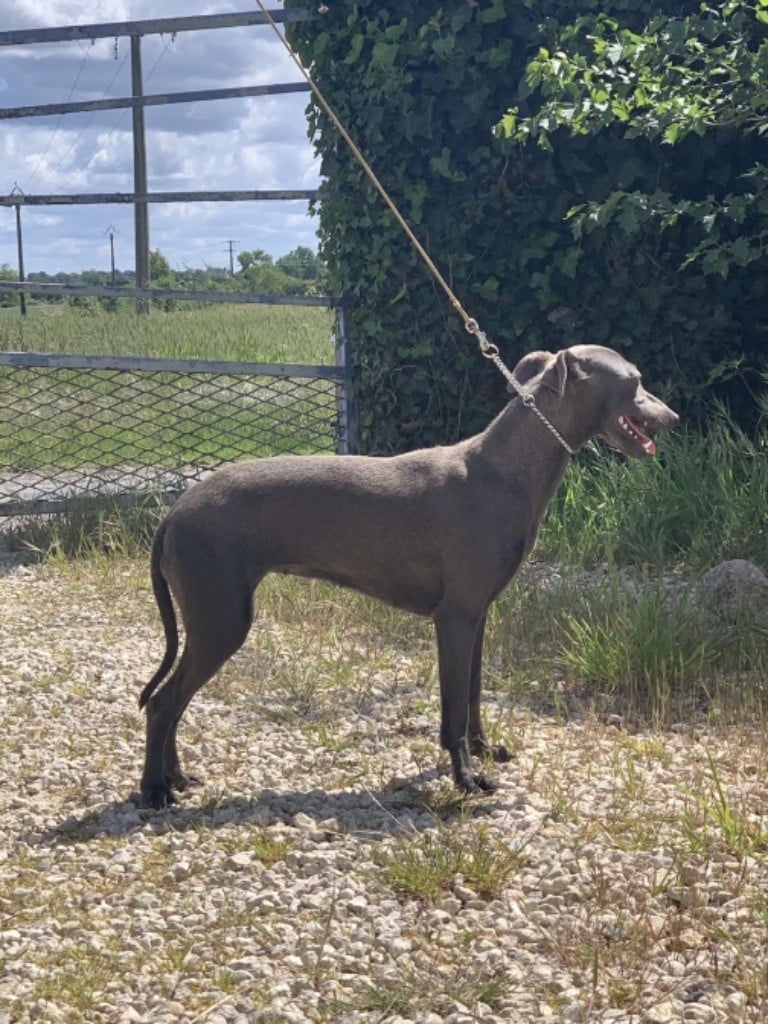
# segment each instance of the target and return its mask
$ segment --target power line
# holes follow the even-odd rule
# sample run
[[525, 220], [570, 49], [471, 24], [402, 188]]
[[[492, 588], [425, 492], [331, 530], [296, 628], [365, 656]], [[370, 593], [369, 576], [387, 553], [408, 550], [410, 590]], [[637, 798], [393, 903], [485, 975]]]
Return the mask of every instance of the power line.
[[[162, 36], [163, 48], [152, 67], [144, 77], [144, 84], [148, 82], [164, 56], [170, 52], [175, 52], [175, 44], [176, 34], [172, 33], [170, 46]], [[113, 126], [105, 137], [103, 144], [105, 146], [119, 129], [130, 108], [126, 108], [120, 114]], [[94, 152], [81, 167], [71, 173], [67, 181], [71, 181], [79, 174], [89, 169], [98, 154]], [[117, 75], [128, 58], [130, 51], [127, 51], [121, 62], [120, 67], [113, 77], [104, 94], [110, 89]], [[91, 114], [75, 140], [74, 148], [83, 132], [94, 114]], [[117, 52], [117, 46], [114, 51]]]
[[[25, 182], [28, 189], [36, 177], [39, 169], [44, 160], [59, 129], [63, 116], [63, 114], [58, 117], [53, 129], [49, 135], [48, 141], [43, 152], [39, 157], [30, 175]], [[83, 53], [83, 57], [78, 69], [76, 76], [65, 102], [69, 102], [75, 92], [85, 66], [86, 61], [94, 44], [92, 41], [90, 47], [84, 50], [78, 41], [78, 45]]]
[[[60, 170], [65, 162], [76, 149], [81, 137], [89, 126], [94, 116], [95, 111], [88, 115], [77, 134], [71, 146], [67, 150], [53, 169], [43, 180], [53, 180], [58, 171]], [[101, 97], [105, 99], [109, 91], [116, 80], [129, 55], [128, 50], [124, 56], [105, 89]], [[82, 168], [72, 174], [68, 180], [72, 179], [74, 175], [80, 172]], [[115, 59], [117, 59], [117, 47], [115, 47]]]

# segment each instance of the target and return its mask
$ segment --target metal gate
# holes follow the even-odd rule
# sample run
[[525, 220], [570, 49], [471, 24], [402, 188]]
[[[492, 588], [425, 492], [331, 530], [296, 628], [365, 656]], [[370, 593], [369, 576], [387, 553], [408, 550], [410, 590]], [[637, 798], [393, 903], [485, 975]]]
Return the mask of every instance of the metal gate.
[[[143, 113], [145, 106], [307, 90], [302, 82], [154, 96], [142, 93], [140, 44], [142, 35], [265, 23], [262, 15], [253, 12], [49, 29], [0, 32], [0, 46], [124, 35], [131, 37], [132, 97], [0, 110], [0, 118], [44, 116], [100, 108], [132, 107], [134, 140], [134, 193], [25, 196], [18, 191], [0, 198], [0, 206], [15, 207], [18, 232], [19, 282], [2, 282], [2, 291], [19, 291], [24, 313], [27, 293], [133, 296], [139, 313], [148, 313], [153, 299], [259, 302], [338, 306], [335, 366], [280, 365], [242, 362], [0, 352], [0, 517], [55, 511], [78, 498], [101, 493], [127, 504], [146, 491], [161, 494], [167, 500], [223, 462], [278, 452], [348, 452], [354, 447], [354, 425], [348, 386], [348, 348], [342, 307], [331, 299], [153, 290], [150, 283], [148, 210], [151, 203], [316, 198], [317, 191], [154, 193], [147, 192]], [[21, 214], [23, 206], [131, 202], [136, 212], [136, 288], [43, 285], [24, 280]], [[275, 20], [302, 20], [317, 16], [311, 11], [275, 11]]]
[[168, 501], [223, 462], [276, 453], [343, 452], [349, 451], [349, 418], [345, 366], [311, 366], [201, 360], [179, 360], [0, 352], [0, 517], [56, 511], [85, 496], [106, 495], [125, 505], [150, 492]]

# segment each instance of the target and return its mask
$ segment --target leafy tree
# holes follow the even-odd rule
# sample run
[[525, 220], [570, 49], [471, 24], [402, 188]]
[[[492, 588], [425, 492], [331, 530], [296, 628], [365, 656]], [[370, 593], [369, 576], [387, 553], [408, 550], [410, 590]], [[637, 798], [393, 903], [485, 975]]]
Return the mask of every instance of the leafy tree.
[[174, 273], [167, 258], [158, 249], [150, 251], [150, 277], [154, 287], [167, 288], [171, 288], [176, 286], [176, 278]]
[[697, 226], [697, 241], [686, 254], [681, 268], [699, 260], [704, 271], [726, 277], [733, 266], [744, 267], [765, 257], [768, 247], [768, 151], [768, 32], [768, 0], [720, 2], [714, 6], [702, 4], [694, 13], [672, 17], [655, 14], [639, 32], [622, 25], [617, 18], [595, 13], [577, 18], [560, 33], [554, 54], [543, 47], [527, 66], [522, 96], [537, 90], [542, 102], [534, 114], [521, 118], [513, 108], [500, 120], [499, 133], [524, 145], [534, 139], [545, 149], [553, 149], [553, 134], [560, 128], [571, 135], [596, 136], [608, 129], [620, 128], [627, 139], [642, 138], [659, 145], [679, 145], [690, 136], [723, 138], [726, 131], [737, 134], [748, 146], [753, 140], [756, 159], [736, 178], [724, 174], [719, 191], [700, 196], [700, 181], [683, 182], [678, 190], [614, 189], [604, 199], [575, 206], [568, 212], [576, 238], [615, 220], [628, 236], [639, 237], [650, 225], [663, 231], [684, 217]]
[[[524, 351], [593, 341], [614, 346], [638, 363], [652, 387], [661, 388], [683, 412], [702, 413], [713, 396], [723, 397], [747, 421], [755, 405], [750, 394], [768, 368], [768, 270], [763, 244], [763, 92], [766, 80], [764, 4], [691, 0], [427, 0], [418, 5], [405, 1], [337, 0], [315, 21], [292, 24], [287, 30], [301, 57], [402, 212], [445, 273], [459, 298], [512, 365]], [[348, 320], [354, 343], [353, 387], [361, 410], [362, 446], [368, 450], [394, 450], [453, 439], [478, 429], [503, 400], [503, 384], [484, 362], [319, 105], [313, 101], [308, 115], [324, 178], [319, 237], [332, 291], [351, 298]], [[509, 105], [514, 110], [494, 132]]]
[[[18, 273], [12, 269], [8, 263], [0, 264], [0, 281], [18, 281]], [[0, 291], [0, 307], [10, 307], [18, 304], [19, 300], [17, 294], [13, 292], [4, 292]]]
[[290, 276], [307, 281], [315, 280], [319, 275], [321, 268], [320, 260], [316, 253], [306, 246], [300, 246], [275, 261], [277, 267]]
[[253, 269], [255, 269], [272, 266], [273, 262], [272, 257], [264, 251], [260, 249], [249, 251], [244, 251], [238, 254], [237, 259], [242, 272], [246, 273]]
[[241, 269], [236, 275], [233, 285], [235, 290], [244, 290], [267, 294], [301, 295], [307, 290], [305, 283], [291, 276], [273, 262], [272, 257], [261, 249], [240, 252], [237, 258]]

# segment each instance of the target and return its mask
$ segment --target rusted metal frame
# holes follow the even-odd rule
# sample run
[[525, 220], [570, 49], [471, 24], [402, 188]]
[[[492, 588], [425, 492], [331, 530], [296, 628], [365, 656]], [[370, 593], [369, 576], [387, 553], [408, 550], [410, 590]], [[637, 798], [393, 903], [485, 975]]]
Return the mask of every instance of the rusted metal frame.
[[144, 201], [148, 203], [203, 202], [233, 202], [259, 200], [265, 201], [284, 200], [315, 200], [320, 198], [320, 189], [297, 189], [295, 190], [226, 190], [181, 192], [151, 192], [141, 195], [133, 192], [103, 193], [87, 193], [63, 195], [51, 194], [37, 194], [27, 195], [15, 194], [0, 196], [0, 207], [23, 206], [38, 206], [118, 204]]
[[0, 518], [9, 518], [59, 514], [79, 505], [85, 500], [99, 499], [109, 501], [110, 506], [115, 506], [122, 509], [132, 509], [140, 506], [149, 499], [156, 501], [163, 506], [170, 506], [182, 493], [183, 488], [180, 484], [177, 488], [164, 488], [160, 490], [152, 490], [127, 492], [105, 490], [58, 498], [37, 498], [6, 501], [0, 501]]
[[[156, 34], [173, 34], [183, 32], [269, 24], [262, 12], [254, 11], [130, 21], [45, 28], [11, 30], [0, 32], [0, 46], [93, 39]], [[288, 11], [277, 10], [270, 12], [273, 20], [280, 23], [314, 20], [317, 16], [314, 11], [302, 8]]]
[[138, 97], [129, 97], [6, 108], [0, 108], [0, 120], [45, 116], [69, 113], [117, 109], [141, 106], [145, 107], [169, 104], [188, 103], [203, 101], [296, 93], [310, 91], [310, 87], [304, 82], [285, 83], [193, 91], [165, 94], [156, 94]]
[[[134, 191], [137, 196], [142, 196], [134, 204], [135, 270], [136, 285], [139, 290], [136, 299], [136, 311], [138, 315], [148, 315], [150, 311], [150, 300], [145, 294], [151, 283], [150, 261], [149, 211], [146, 196], [148, 185], [144, 108], [140, 103], [132, 108], [132, 124]], [[141, 54], [141, 35], [130, 35], [131, 77], [132, 95], [138, 99], [143, 98], [143, 88]]]
[[299, 296], [244, 292], [229, 292], [163, 289], [141, 289], [131, 286], [119, 286], [79, 285], [51, 282], [19, 281], [0, 281], [0, 293], [13, 291], [18, 292], [24, 291], [34, 294], [52, 296], [81, 295], [134, 298], [140, 293], [153, 300], [164, 299], [186, 299], [219, 303], [242, 304], [285, 305], [328, 308], [337, 305], [336, 300], [328, 296]]
[[341, 372], [338, 366], [330, 365], [283, 364], [249, 362], [232, 362], [224, 360], [174, 359], [52, 353], [13, 352], [0, 352], [0, 365], [18, 368], [33, 368], [107, 370], [130, 372], [155, 372], [187, 374], [211, 374], [227, 376], [259, 376], [283, 378], [312, 378], [328, 380], [338, 380]]

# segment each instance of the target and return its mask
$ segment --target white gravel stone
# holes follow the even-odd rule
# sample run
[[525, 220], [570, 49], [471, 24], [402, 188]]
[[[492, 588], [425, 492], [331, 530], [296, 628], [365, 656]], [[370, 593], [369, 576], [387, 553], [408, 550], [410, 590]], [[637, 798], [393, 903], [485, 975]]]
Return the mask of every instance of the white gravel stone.
[[[297, 1022], [423, 1024], [561, 1020], [624, 1024], [727, 1024], [760, 1019], [765, 926], [762, 914], [768, 869], [760, 843], [750, 858], [729, 848], [701, 807], [718, 805], [704, 749], [713, 757], [731, 809], [747, 809], [757, 835], [767, 817], [763, 737], [706, 728], [644, 734], [589, 719], [569, 722], [516, 708], [501, 686], [486, 697], [487, 712], [517, 743], [515, 761], [495, 768], [498, 792], [466, 803], [455, 819], [431, 812], [451, 790], [437, 742], [439, 702], [435, 677], [414, 671], [414, 633], [391, 642], [357, 627], [327, 641], [328, 680], [346, 657], [355, 671], [336, 686], [320, 679], [305, 712], [296, 713], [302, 695], [279, 683], [287, 663], [285, 626], [261, 617], [247, 646], [193, 702], [179, 732], [182, 757], [209, 780], [166, 812], [150, 813], [133, 800], [143, 751], [143, 723], [135, 698], [160, 657], [161, 639], [144, 569], [106, 582], [63, 567], [7, 567], [0, 571], [0, 978], [0, 1024], [86, 1021], [90, 1024]], [[490, 853], [520, 857], [504, 876], [492, 873], [490, 893], [467, 860], [433, 901], [396, 883], [390, 869], [410, 853], [444, 848], [470, 857], [481, 836]], [[544, 586], [558, 574], [539, 565], [530, 577]]]

